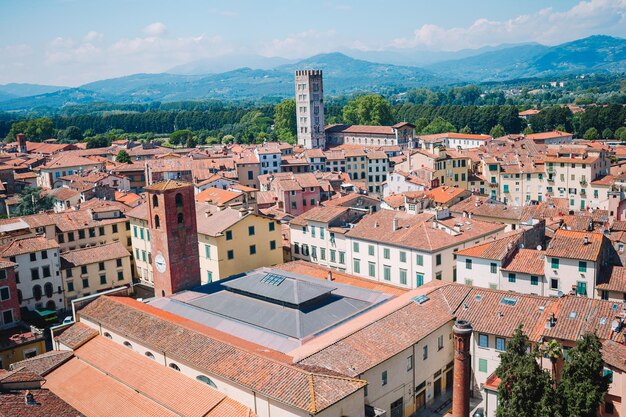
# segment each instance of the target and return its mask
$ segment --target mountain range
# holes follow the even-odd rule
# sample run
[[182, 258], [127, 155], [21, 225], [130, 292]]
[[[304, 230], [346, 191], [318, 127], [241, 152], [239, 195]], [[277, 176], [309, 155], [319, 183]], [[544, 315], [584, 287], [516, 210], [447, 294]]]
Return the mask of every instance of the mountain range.
[[[504, 45], [476, 50], [467, 50], [456, 53], [427, 53], [416, 50], [367, 52], [347, 51], [351, 56], [339, 52], [322, 54], [294, 62], [279, 57], [267, 58], [252, 56], [237, 56], [233, 62], [252, 65], [254, 69], [247, 66], [219, 72], [229, 67], [228, 62], [220, 65], [210, 61], [197, 61], [174, 68], [165, 73], [151, 74], [137, 74], [89, 83], [76, 88], [27, 84], [14, 84], [0, 85], [0, 110], [30, 110], [43, 107], [57, 108], [73, 104], [86, 104], [96, 102], [128, 103], [163, 102], [210, 99], [223, 99], [230, 100], [291, 97], [294, 93], [293, 74], [295, 69], [315, 68], [324, 70], [325, 93], [331, 96], [364, 91], [384, 92], [471, 82], [500, 81], [522, 78], [554, 76], [596, 72], [626, 73], [626, 39], [598, 35], [554, 46], [536, 44]], [[420, 62], [426, 65], [420, 67], [410, 64]]]

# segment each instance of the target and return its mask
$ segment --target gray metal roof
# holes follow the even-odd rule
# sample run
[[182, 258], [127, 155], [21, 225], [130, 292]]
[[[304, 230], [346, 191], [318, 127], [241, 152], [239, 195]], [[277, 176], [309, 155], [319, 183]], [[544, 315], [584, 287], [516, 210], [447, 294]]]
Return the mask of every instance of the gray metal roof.
[[267, 272], [262, 270], [256, 270], [241, 277], [224, 282], [222, 286], [276, 301], [296, 305], [300, 305], [336, 290], [335, 286], [329, 285], [324, 281], [314, 283], [303, 281], [293, 277], [288, 276], [283, 273], [276, 273], [272, 271]]
[[261, 268], [246, 274], [199, 287], [193, 290], [180, 293], [168, 298], [160, 298], [149, 303], [153, 306], [272, 349], [287, 352], [329, 329], [352, 318], [392, 297], [379, 292], [309, 277], [290, 272], [268, 268]]

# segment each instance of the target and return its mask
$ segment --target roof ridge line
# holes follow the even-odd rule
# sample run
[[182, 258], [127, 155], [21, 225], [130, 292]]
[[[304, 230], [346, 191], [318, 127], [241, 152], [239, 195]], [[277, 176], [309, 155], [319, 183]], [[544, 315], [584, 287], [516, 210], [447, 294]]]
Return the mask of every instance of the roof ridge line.
[[310, 373], [308, 378], [309, 380], [309, 384], [311, 399], [310, 409], [313, 414], [317, 413], [317, 410], [315, 398], [315, 391], [313, 375], [314, 374]]

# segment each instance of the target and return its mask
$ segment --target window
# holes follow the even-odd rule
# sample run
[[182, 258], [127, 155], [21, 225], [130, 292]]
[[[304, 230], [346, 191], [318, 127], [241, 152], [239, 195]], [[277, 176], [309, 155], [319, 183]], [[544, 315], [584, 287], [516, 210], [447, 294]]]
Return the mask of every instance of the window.
[[249, 247], [249, 251], [250, 255], [252, 255], [256, 254], [256, 245], [250, 245]]
[[609, 382], [612, 383], [613, 381], [613, 371], [609, 369], [605, 368], [603, 371], [603, 375], [608, 377]]
[[106, 279], [106, 275], [100, 275], [100, 284], [102, 285], [106, 285], [107, 281]]
[[2, 301], [9, 300], [10, 298], [10, 294], [9, 287], [7, 286], [3, 287], [0, 287], [0, 300]]
[[64, 233], [63, 235], [62, 233], [57, 235], [58, 241], [59, 243], [63, 243], [65, 242], [64, 235]]
[[104, 271], [105, 269], [105, 263], [103, 262], [99, 262], [99, 269], [100, 271]]
[[516, 274], [514, 273], [509, 273], [508, 275], [508, 279], [509, 283], [515, 283], [516, 281]]
[[31, 262], [35, 262], [37, 260], [36, 253], [37, 252], [34, 252], [30, 253], [30, 260]]
[[479, 334], [479, 340], [478, 340], [480, 348], [481, 347], [488, 348], [489, 346], [489, 342], [488, 335], [484, 334]]
[[438, 336], [438, 342], [437, 340], [438, 346], [438, 351], [442, 350], [444, 346], [444, 344], [443, 335], [439, 335], [441, 336]]
[[579, 261], [579, 268], [578, 266], [579, 272], [583, 272], [583, 273], [587, 272], [587, 262], [585, 261]]
[[255, 227], [253, 226], [249, 226], [248, 229], [249, 236], [254, 236], [255, 234]]
[[390, 259], [390, 249], [388, 248], [384, 248], [383, 251], [383, 255], [384, 259]]
[[[119, 225], [116, 224], [112, 225], [112, 232], [115, 233], [113, 234], [118, 233], [118, 226]], [[127, 223], [127, 227], [128, 226], [131, 224]]]
[[48, 259], [48, 252], [45, 250], [41, 252], [41, 258], [44, 259]]
[[534, 276], [534, 275], [530, 277], [531, 285], [536, 286], [538, 285], [538, 276]]
[[183, 198], [182, 194], [178, 193], [177, 193], [175, 197], [175, 203], [176, 207], [183, 207]]
[[424, 345], [426, 346], [423, 346], [423, 360], [427, 360], [428, 358], [428, 345]]
[[416, 286], [419, 287], [423, 285], [424, 283], [424, 278], [423, 274], [417, 273], [416, 276]]
[[496, 350], [501, 351], [505, 351], [505, 339], [500, 337], [496, 337]]
[[391, 267], [386, 265], [383, 266], [384, 272], [384, 280], [389, 281], [391, 280]]
[[78, 236], [79, 240], [81, 239], [85, 239], [85, 231], [83, 230], [79, 230], [78, 232]]
[[50, 269], [50, 267], [48, 266], [43, 266], [42, 269], [42, 274], [44, 278], [47, 278], [51, 276]]
[[587, 294], [587, 283], [582, 281], [578, 281], [577, 284], [576, 291], [577, 295], [586, 296]]
[[345, 265], [345, 252], [341, 251], [339, 251], [339, 264], [341, 265]]
[[487, 373], [488, 366], [487, 361], [486, 359], [479, 359], [479, 372], [483, 373]]
[[145, 351], [145, 356], [153, 360], [155, 360], [155, 355], [148, 351], [146, 353]]
[[68, 292], [73, 292], [74, 290], [74, 285], [72, 281], [68, 281], [67, 284]]
[[400, 269], [400, 284], [405, 285], [407, 284], [407, 270], [405, 269]]
[[72, 242], [73, 240], [74, 242], [74, 234], [73, 232], [69, 232], [68, 235], [68, 241]]
[[82, 278], [82, 287], [85, 288], [89, 288], [89, 282], [88, 278], [84, 278], [83, 280]]
[[559, 284], [558, 279], [554, 278], [552, 278], [550, 284], [550, 288], [553, 290], [558, 290], [559, 286]]
[[197, 381], [204, 383], [208, 385], [213, 388], [217, 389], [217, 387], [215, 383], [208, 377], [203, 375], [198, 375], [196, 378]]
[[375, 278], [376, 275], [375, 270], [376, 270], [375, 263], [371, 262], [368, 263], [369, 270], [368, 272], [370, 277]]
[[42, 297], [42, 289], [40, 285], [35, 285], [33, 288], [33, 295], [36, 301], [39, 301]]
[[91, 228], [88, 231], [90, 239], [91, 238], [96, 237], [95, 228]]
[[154, 218], [154, 224], [156, 229], [159, 229], [160, 227], [160, 220], [158, 215], [155, 215]]
[[[355, 274], [359, 274], [361, 272], [360, 269], [360, 260], [355, 258], [354, 260], [353, 258], [353, 270]], [[331, 252], [332, 254], [332, 251]]]
[[336, 250], [330, 250], [330, 262], [335, 263], [336, 261]]
[[[275, 250], [276, 248], [276, 242], [275, 240], [271, 240], [270, 243], [270, 250]], [[325, 255], [325, 251], [323, 254]]]
[[118, 271], [117, 273], [117, 277], [118, 281], [120, 281], [124, 280], [124, 275], [123, 271]]
[[268, 225], [269, 227], [269, 231], [274, 231], [275, 229], [275, 224], [274, 222], [270, 222]]
[[472, 268], [472, 260], [470, 259], [466, 259], [465, 265], [466, 263], [466, 269], [471, 270]]
[[436, 257], [436, 265], [441, 265], [441, 254], [437, 254]]
[[225, 234], [226, 240], [232, 240], [232, 231], [228, 230]]
[[234, 250], [228, 250], [227, 253], [227, 259], [230, 260], [234, 259]]
[[407, 371], [411, 371], [413, 368], [413, 357], [412, 355], [408, 357], [407, 358]]
[[495, 263], [490, 263], [490, 271], [492, 274], [496, 274], [497, 272], [497, 264]]
[[[13, 316], [13, 310], [7, 310], [2, 312], [2, 323], [6, 325], [11, 323], [14, 321]], [[1, 365], [1, 360], [0, 363]]]
[[419, 266], [423, 266], [423, 255], [418, 255], [420, 254], [416, 255], [416, 264]]
[[359, 253], [359, 243], [357, 242], [353, 242], [353, 252], [358, 253]]
[[39, 270], [38, 268], [32, 268], [31, 271], [31, 278], [32, 280], [36, 280], [40, 279]]
[[400, 251], [399, 258], [400, 256], [400, 262], [405, 263], [406, 261], [406, 252], [404, 251]]
[[370, 256], [374, 256], [374, 247], [373, 245], [369, 245], [368, 248], [368, 253]]
[[138, 236], [138, 230], [137, 226], [133, 226], [133, 235], [136, 239]]
[[437, 272], [435, 275], [435, 279], [438, 280], [442, 280], [442, 272]]
[[612, 402], [605, 402], [604, 407], [605, 414], [614, 414], [614, 406]]
[[184, 222], [184, 217], [183, 213], [178, 213], [177, 216], [177, 223], [179, 224], [183, 224]]
[[159, 205], [157, 195], [153, 195], [152, 199], [153, 207], [158, 207]]
[[105, 228], [103, 227], [99, 227], [99, 235], [102, 236], [105, 234]]
[[381, 375], [381, 382], [382, 386], [388, 385], [387, 384], [388, 382], [388, 378], [387, 371], [383, 371]]
[[554, 269], [558, 269], [559, 267], [559, 259], [557, 258], [552, 258], [551, 261], [551, 268]]

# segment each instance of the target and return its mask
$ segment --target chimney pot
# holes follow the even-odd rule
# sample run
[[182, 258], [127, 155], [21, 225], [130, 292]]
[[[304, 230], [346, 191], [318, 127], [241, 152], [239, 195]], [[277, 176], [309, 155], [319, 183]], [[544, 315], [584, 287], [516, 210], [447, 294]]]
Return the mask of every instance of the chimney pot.
[[457, 320], [453, 326], [455, 355], [454, 353], [453, 384], [452, 417], [468, 417], [470, 413], [470, 386], [471, 366], [470, 339], [473, 329], [470, 323], [464, 320]]
[[327, 278], [328, 281], [332, 281], [334, 280], [333, 276], [332, 271], [328, 271]]

